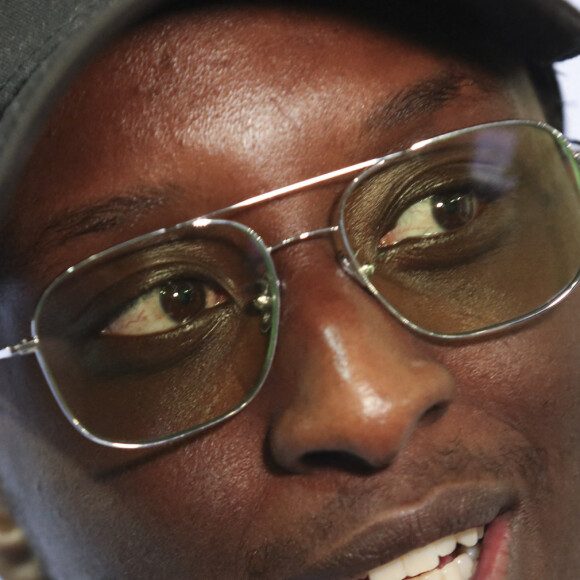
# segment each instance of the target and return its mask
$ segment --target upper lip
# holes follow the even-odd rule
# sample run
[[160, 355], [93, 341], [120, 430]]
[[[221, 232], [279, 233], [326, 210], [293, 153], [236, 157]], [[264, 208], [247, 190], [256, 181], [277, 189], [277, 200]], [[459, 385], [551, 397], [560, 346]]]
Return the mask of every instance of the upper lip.
[[359, 526], [350, 534], [333, 543], [323, 554], [317, 554], [315, 560], [310, 562], [297, 574], [289, 576], [286, 580], [357, 580], [365, 577], [369, 571], [403, 555], [412, 550], [433, 542], [439, 539], [471, 528], [488, 524], [500, 514], [514, 507], [517, 502], [516, 494], [511, 490], [499, 487], [491, 488], [479, 485], [465, 486], [456, 485], [433, 491], [424, 501], [399, 510], [395, 513], [379, 514], [364, 526]]

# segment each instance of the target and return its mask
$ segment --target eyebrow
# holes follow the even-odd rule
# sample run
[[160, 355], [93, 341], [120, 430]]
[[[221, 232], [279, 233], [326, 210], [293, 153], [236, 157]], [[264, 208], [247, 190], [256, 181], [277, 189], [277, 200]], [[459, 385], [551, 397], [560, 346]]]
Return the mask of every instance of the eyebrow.
[[39, 229], [33, 239], [23, 246], [16, 246], [13, 241], [20, 238], [18, 222], [10, 223], [6, 226], [3, 236], [7, 243], [0, 245], [0, 278], [13, 275], [20, 270], [38, 265], [39, 256], [38, 247], [42, 247], [45, 254], [50, 254], [50, 250], [83, 236], [131, 226], [144, 216], [150, 214], [157, 208], [167, 203], [171, 197], [183, 196], [183, 189], [175, 184], [153, 185], [143, 185], [139, 184], [120, 191], [110, 191], [108, 197], [98, 202], [88, 202], [72, 209], [61, 211], [52, 216], [46, 224]]
[[152, 212], [156, 208], [166, 203], [168, 193], [180, 192], [179, 187], [172, 185], [166, 186], [136, 186], [123, 191], [114, 192], [102, 201], [96, 203], [90, 202], [79, 207], [61, 212], [52, 218], [39, 233], [39, 239], [49, 236], [57, 236], [60, 243], [89, 234], [98, 233], [133, 224], [141, 217]]
[[[183, 189], [175, 184], [166, 184], [162, 186], [138, 185], [122, 191], [115, 192], [101, 202], [91, 203], [57, 214], [39, 233], [38, 239], [42, 239], [46, 236], [57, 237], [60, 243], [89, 234], [103, 232], [132, 224], [145, 215], [167, 202], [169, 196], [184, 195]], [[366, 120], [365, 129], [386, 129], [405, 124], [438, 111], [458, 96], [462, 89], [467, 86], [477, 86], [487, 93], [498, 89], [492, 82], [484, 82], [462, 71], [454, 70], [445, 70], [400, 91], [393, 96], [388, 96], [376, 106]]]
[[365, 130], [379, 129], [383, 130], [403, 125], [439, 111], [456, 98], [465, 87], [477, 87], [487, 94], [498, 91], [498, 85], [490, 80], [483, 80], [456, 69], [439, 72], [432, 76], [421, 80], [378, 103], [367, 118], [364, 125]]

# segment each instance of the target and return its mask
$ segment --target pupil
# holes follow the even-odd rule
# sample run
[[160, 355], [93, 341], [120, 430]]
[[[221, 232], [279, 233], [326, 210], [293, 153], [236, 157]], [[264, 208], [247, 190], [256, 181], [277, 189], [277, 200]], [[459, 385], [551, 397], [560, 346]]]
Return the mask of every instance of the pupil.
[[192, 289], [189, 287], [182, 287], [184, 286], [178, 288], [171, 293], [171, 297], [177, 301], [182, 304], [188, 304], [193, 300], [192, 293]]
[[160, 304], [165, 313], [177, 323], [182, 323], [198, 314], [205, 306], [205, 294], [200, 285], [195, 285], [189, 282], [170, 282], [160, 290]]
[[477, 208], [477, 200], [474, 194], [457, 194], [452, 196], [448, 195], [440, 195], [432, 197], [432, 208], [433, 216], [439, 226], [446, 230], [453, 230], [464, 226], [468, 223], [475, 217]]

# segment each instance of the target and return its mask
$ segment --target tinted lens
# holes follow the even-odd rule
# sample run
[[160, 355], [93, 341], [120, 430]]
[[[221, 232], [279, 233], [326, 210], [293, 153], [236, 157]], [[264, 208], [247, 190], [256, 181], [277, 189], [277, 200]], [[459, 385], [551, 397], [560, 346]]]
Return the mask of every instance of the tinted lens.
[[277, 291], [270, 259], [264, 247], [244, 228], [235, 224], [214, 221], [202, 227], [189, 225], [141, 239], [87, 262], [59, 279], [47, 292], [40, 304], [35, 321], [42, 365], [62, 406], [70, 417], [93, 436], [112, 442], [150, 442], [212, 423], [244, 405], [255, 393], [267, 371], [276, 330]]
[[350, 189], [341, 210], [347, 250], [357, 269], [366, 273], [371, 289], [402, 317], [425, 330], [442, 335], [462, 334], [495, 326], [527, 314], [543, 306], [574, 280], [580, 267], [580, 199], [578, 193], [578, 168], [571, 152], [555, 132], [530, 124], [504, 124], [470, 130], [441, 138], [392, 158], [370, 172]]

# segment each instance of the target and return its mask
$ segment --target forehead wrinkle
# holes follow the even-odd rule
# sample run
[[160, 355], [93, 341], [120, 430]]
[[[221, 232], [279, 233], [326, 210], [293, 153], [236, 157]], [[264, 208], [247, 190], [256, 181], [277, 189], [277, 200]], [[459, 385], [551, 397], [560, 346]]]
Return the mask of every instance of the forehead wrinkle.
[[377, 104], [365, 121], [364, 130], [384, 130], [398, 127], [435, 113], [457, 98], [463, 89], [467, 87], [475, 87], [487, 94], [498, 90], [498, 86], [490, 80], [483, 80], [455, 68], [451, 70], [445, 70], [401, 90], [394, 95]]

